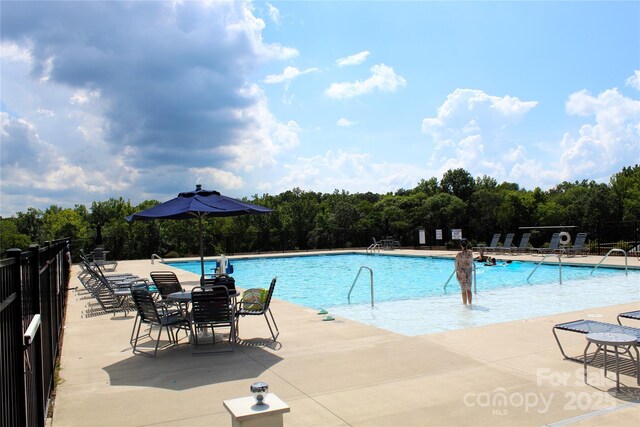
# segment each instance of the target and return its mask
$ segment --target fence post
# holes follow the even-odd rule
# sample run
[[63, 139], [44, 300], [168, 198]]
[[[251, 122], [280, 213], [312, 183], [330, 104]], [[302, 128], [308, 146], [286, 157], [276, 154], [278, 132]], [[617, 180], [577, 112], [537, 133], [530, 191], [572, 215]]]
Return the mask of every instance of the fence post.
[[3, 306], [0, 310], [0, 317], [3, 323], [8, 322], [9, 328], [3, 330], [8, 334], [4, 337], [0, 336], [2, 355], [0, 370], [0, 419], [0, 425], [26, 425], [26, 406], [24, 372], [23, 332], [22, 315], [21, 257], [22, 251], [16, 248], [6, 250], [6, 256], [14, 260], [7, 273], [2, 276], [2, 289], [0, 289], [0, 302]]

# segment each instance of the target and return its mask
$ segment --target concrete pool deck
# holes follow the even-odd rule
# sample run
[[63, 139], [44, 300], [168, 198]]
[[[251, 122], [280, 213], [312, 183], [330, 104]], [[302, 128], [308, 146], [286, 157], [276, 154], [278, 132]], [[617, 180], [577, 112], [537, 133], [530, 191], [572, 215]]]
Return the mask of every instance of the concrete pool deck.
[[[324, 322], [316, 311], [275, 299], [271, 304], [281, 333], [275, 345], [264, 339], [270, 335], [263, 318], [242, 318], [240, 336], [245, 339], [232, 354], [192, 355], [185, 339], [180, 346], [158, 351], [157, 359], [132, 354], [129, 341], [134, 315], [86, 315], [90, 299], [85, 298], [75, 267], [72, 281], [67, 310], [60, 371], [61, 383], [57, 389], [53, 418], [49, 421], [52, 426], [131, 426], [154, 425], [181, 426], [231, 426], [230, 416], [222, 401], [249, 395], [249, 384], [265, 380], [275, 394], [292, 408], [284, 417], [284, 426], [335, 426], [582, 425], [637, 425], [640, 421], [640, 389], [627, 364], [621, 371], [622, 392], [615, 394], [615, 376], [610, 372], [604, 379], [601, 367], [589, 367], [589, 385], [584, 384], [581, 364], [563, 359], [551, 331], [554, 324], [585, 318], [614, 323], [619, 312], [640, 309], [640, 288], [630, 303], [452, 331], [408, 337], [335, 316], [334, 322]], [[117, 271], [148, 277], [153, 270], [173, 270], [184, 283], [198, 280], [197, 275], [147, 260], [119, 261]], [[565, 351], [573, 355], [581, 354], [587, 342], [581, 334], [566, 334], [562, 337]], [[454, 256], [455, 252], [396, 250], [394, 254]], [[574, 263], [597, 264], [603, 257], [588, 256], [563, 259], [563, 264]], [[610, 257], [605, 264], [625, 265], [622, 257]], [[512, 259], [537, 261], [541, 258], [519, 255]], [[636, 257], [628, 259], [630, 267], [640, 268]], [[237, 284], [243, 288], [269, 284]]]

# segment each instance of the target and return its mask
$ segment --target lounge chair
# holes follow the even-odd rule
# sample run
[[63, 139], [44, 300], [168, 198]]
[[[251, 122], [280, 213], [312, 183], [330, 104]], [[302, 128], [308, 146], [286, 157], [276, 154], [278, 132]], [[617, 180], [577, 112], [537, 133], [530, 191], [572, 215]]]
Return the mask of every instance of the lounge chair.
[[552, 330], [557, 343], [564, 358], [576, 361], [583, 363], [583, 360], [575, 357], [568, 356], [564, 351], [557, 334], [557, 331], [565, 331], [583, 334], [596, 333], [621, 333], [631, 335], [637, 337], [638, 346], [640, 343], [640, 328], [636, 328], [627, 326], [607, 323], [591, 320], [578, 320], [555, 325]]
[[80, 281], [89, 294], [95, 299], [104, 312], [111, 313], [114, 315], [118, 312], [123, 311], [126, 316], [131, 307], [129, 303], [129, 299], [131, 286], [138, 282], [110, 282], [100, 275], [93, 269], [88, 269], [88, 276], [83, 277]]
[[524, 253], [527, 251], [531, 234], [532, 233], [524, 233], [521, 237], [519, 244], [517, 247], [512, 247], [508, 252], [509, 254], [514, 255], [520, 253]]
[[109, 270], [114, 271], [117, 267], [117, 261], [113, 260], [107, 260], [106, 255], [109, 251], [105, 251], [102, 247], [97, 247], [93, 250], [92, 255], [93, 261], [96, 265]]
[[501, 237], [501, 233], [495, 233], [489, 245], [490, 246], [483, 246], [473, 247], [472, 250], [475, 251], [486, 251], [490, 252], [496, 249], [500, 238]]
[[640, 322], [640, 310], [637, 310], [633, 311], [621, 313], [617, 316], [617, 320], [620, 325], [622, 325], [621, 320], [619, 319], [624, 318], [628, 319], [639, 320]]
[[514, 233], [508, 233], [506, 236], [504, 241], [502, 247], [497, 247], [494, 251], [494, 252], [498, 253], [509, 253], [510, 251], [513, 247], [512, 243], [515, 235]]
[[533, 248], [532, 247], [531, 252], [536, 252], [539, 254], [547, 254], [556, 253], [558, 250], [560, 242], [560, 234], [561, 233], [557, 232], [553, 234], [548, 246], [549, 247], [543, 248]]
[[590, 249], [587, 247], [585, 247], [586, 238], [588, 233], [578, 233], [572, 247], [560, 249], [561, 253], [562, 253], [568, 256], [580, 254], [586, 255]]
[[[252, 301], [243, 299], [237, 303], [236, 316], [236, 333], [239, 333], [239, 321], [240, 317], [249, 316], [263, 315], [266, 321], [274, 341], [275, 341], [279, 335], [279, 331], [271, 310], [270, 307], [270, 302], [272, 298], [276, 283], [278, 277], [274, 277], [271, 282], [268, 292], [264, 301]], [[273, 322], [273, 329], [267, 315], [268, 314]]]

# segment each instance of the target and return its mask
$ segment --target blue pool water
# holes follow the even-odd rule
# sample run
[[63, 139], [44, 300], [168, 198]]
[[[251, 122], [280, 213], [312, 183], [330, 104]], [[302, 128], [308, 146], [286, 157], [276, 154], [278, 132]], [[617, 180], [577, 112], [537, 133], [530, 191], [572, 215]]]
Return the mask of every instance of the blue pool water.
[[[232, 260], [236, 285], [242, 288], [267, 287], [273, 276], [279, 276], [274, 297], [313, 309], [323, 308], [335, 314], [407, 335], [414, 335], [532, 317], [634, 301], [640, 298], [640, 271], [628, 271], [600, 267], [592, 273], [592, 268], [562, 265], [562, 285], [559, 284], [559, 268], [555, 265], [542, 265], [527, 279], [537, 265], [533, 263], [515, 261], [509, 264], [503, 263], [493, 267], [476, 264], [477, 292], [473, 308], [461, 307], [459, 286], [454, 276], [445, 287], [453, 271], [453, 260], [428, 257], [386, 255], [336, 254], [328, 255], [253, 258]], [[352, 291], [350, 305], [347, 300], [348, 293], [362, 265], [373, 270], [375, 308], [370, 305], [370, 275], [368, 270], [363, 269]], [[200, 262], [176, 262], [169, 265], [196, 273], [200, 272]], [[215, 262], [205, 263], [205, 272], [213, 272]]]

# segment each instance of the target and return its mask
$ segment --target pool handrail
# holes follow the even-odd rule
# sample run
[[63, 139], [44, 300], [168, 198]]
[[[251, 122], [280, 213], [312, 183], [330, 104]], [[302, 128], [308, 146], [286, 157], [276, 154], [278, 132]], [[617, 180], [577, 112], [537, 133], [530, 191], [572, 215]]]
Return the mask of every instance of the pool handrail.
[[536, 265], [536, 266], [527, 278], [527, 282], [528, 284], [530, 278], [544, 261], [548, 256], [557, 256], [558, 258], [559, 272], [559, 283], [562, 284], [562, 261], [561, 254], [557, 254], [555, 253], [553, 254], [545, 254], [541, 260]]
[[[477, 294], [477, 280], [476, 271], [477, 273], [475, 262], [473, 265], [472, 263], [473, 277], [473, 282], [474, 294], [478, 295]], [[445, 284], [442, 292], [446, 294], [446, 289], [448, 284], [456, 272], [455, 267]]]
[[373, 272], [371, 268], [366, 266], [361, 266], [352, 284], [348, 294], [348, 303], [351, 304], [350, 300], [350, 296], [353, 289], [362, 270], [365, 269], [369, 270], [370, 274], [370, 284], [371, 302], [371, 306], [374, 307], [374, 289]]
[[621, 252], [624, 254], [625, 258], [625, 273], [628, 277], [628, 265], [627, 252], [622, 249], [618, 248], [612, 248], [612, 249], [607, 252], [607, 253], [597, 265], [593, 267], [592, 272], [591, 270], [591, 275], [593, 275], [593, 273], [605, 260], [612, 252]]

